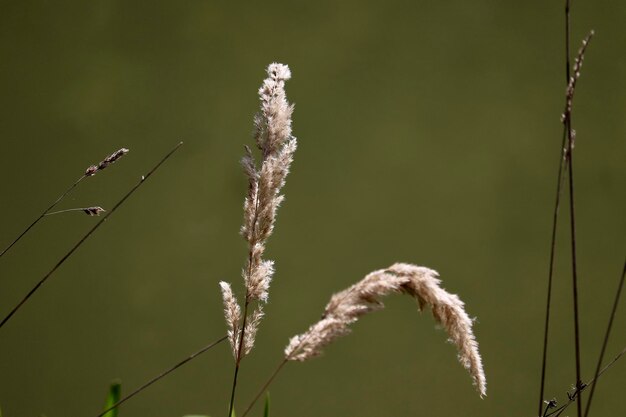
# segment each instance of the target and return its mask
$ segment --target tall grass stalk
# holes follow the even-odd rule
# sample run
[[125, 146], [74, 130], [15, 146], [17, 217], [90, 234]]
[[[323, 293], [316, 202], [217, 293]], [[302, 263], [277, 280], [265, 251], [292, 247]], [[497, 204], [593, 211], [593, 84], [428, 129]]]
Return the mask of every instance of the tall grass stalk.
[[[576, 84], [580, 74], [586, 48], [593, 35], [593, 30], [591, 33], [586, 37], [575, 61], [572, 75], [569, 81], [566, 96], [566, 102], [565, 111], [563, 117], [567, 132], [567, 149], [566, 156], [569, 167], [568, 171], [569, 195], [570, 229], [571, 255], [572, 269], [572, 281], [574, 320], [575, 365], [576, 375], [576, 386], [579, 390], [582, 382], [581, 375], [581, 365], [579, 317], [578, 294], [578, 282], [577, 263], [576, 240], [575, 206], [574, 189], [574, 169], [573, 160], [574, 138], [575, 133], [572, 128], [572, 107]], [[582, 417], [582, 402], [580, 398], [577, 399], [577, 416]]]
[[[567, 86], [565, 100], [565, 109], [562, 115], [564, 130], [561, 148], [561, 157], [559, 163], [555, 206], [553, 216], [548, 277], [548, 284], [546, 305], [540, 387], [540, 394], [538, 404], [538, 416], [542, 415], [547, 363], [547, 356], [549, 329], [551, 298], [558, 216], [563, 180], [563, 172], [567, 171], [569, 196], [570, 238], [572, 273], [572, 293], [573, 303], [576, 387], [580, 388], [581, 381], [580, 358], [580, 336], [578, 294], [578, 274], [577, 267], [574, 183], [573, 156], [575, 133], [572, 127], [572, 109], [575, 90], [584, 58], [585, 49], [593, 35], [593, 31], [585, 38], [576, 58], [572, 75], [570, 69], [570, 0], [565, 0], [565, 36], [566, 74]], [[577, 410], [578, 417], [582, 417], [582, 404], [578, 399]]]
[[[291, 123], [293, 107], [286, 99], [285, 82], [292, 77], [288, 66], [273, 62], [267, 69], [267, 77], [259, 90], [260, 112], [255, 118], [255, 140], [261, 155], [261, 166], [257, 167], [251, 150], [247, 147], [241, 164], [248, 179], [248, 192], [244, 202], [244, 220], [240, 232], [248, 244], [248, 258], [243, 273], [246, 291], [242, 317], [240, 307], [228, 283], [220, 282], [223, 297], [226, 322], [229, 328], [228, 332], [235, 363], [228, 415], [233, 414], [237, 384], [241, 361], [253, 348], [256, 334], [260, 321], [264, 315], [263, 306], [267, 301], [269, 287], [274, 271], [273, 261], [263, 259], [266, 242], [273, 232], [277, 211], [284, 198], [280, 193], [290, 168], [297, 145], [296, 138], [292, 136]], [[249, 315], [249, 308], [255, 303], [255, 310]]]
[[[564, 125], [560, 148], [560, 153], [557, 177], [557, 183], [555, 195], [555, 202], [553, 211], [548, 272], [548, 277], [545, 314], [540, 385], [540, 391], [538, 403], [538, 412], [537, 416], [541, 416], [543, 410], [548, 348], [549, 340], [549, 331], [551, 307], [554, 266], [558, 220], [560, 203], [564, 178], [563, 174], [567, 168], [567, 164], [568, 160], [565, 155], [566, 151], [567, 126]], [[570, 31], [570, 1], [566, 0], [564, 17], [565, 21], [565, 76], [566, 86], [569, 85], [570, 77], [570, 49], [569, 45]]]

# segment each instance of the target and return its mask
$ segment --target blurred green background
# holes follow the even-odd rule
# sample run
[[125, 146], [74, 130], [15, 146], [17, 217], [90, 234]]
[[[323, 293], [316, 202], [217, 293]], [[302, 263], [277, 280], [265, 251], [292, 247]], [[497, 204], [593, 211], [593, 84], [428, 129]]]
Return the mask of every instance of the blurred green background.
[[[237, 408], [241, 411], [279, 361], [287, 340], [318, 319], [330, 295], [377, 269], [401, 260], [438, 269], [448, 291], [459, 294], [473, 317], [488, 379], [488, 397], [480, 400], [443, 331], [407, 297], [388, 298], [385, 310], [359, 321], [351, 335], [330, 346], [322, 359], [287, 366], [271, 388], [274, 416], [532, 416], [536, 414], [550, 230], [564, 101], [563, 2], [459, 1], [130, 2], [94, 1], [0, 1], [0, 87], [1, 187], [0, 246], [5, 246], [89, 165], [124, 145], [132, 151], [114, 167], [84, 182], [60, 208], [100, 205], [109, 209], [169, 148], [182, 139], [186, 145], [86, 243], [0, 332], [0, 404], [6, 417], [96, 416], [113, 377], [122, 379], [124, 393], [226, 332], [217, 281], [231, 281], [242, 299], [241, 273], [247, 246], [239, 234], [246, 183], [238, 162], [245, 144], [251, 144], [252, 118], [258, 107], [257, 91], [269, 62], [289, 63], [294, 78], [286, 84], [289, 99], [296, 104], [294, 131], [300, 143], [268, 253], [278, 267], [255, 349], [242, 365]], [[616, 0], [574, 1], [572, 25], [573, 50], [589, 29], [596, 29], [577, 92], [573, 118], [577, 135], [575, 162], [583, 374], [587, 380], [592, 374], [624, 257], [626, 222], [626, 118], [626, 3]], [[217, 416], [226, 414], [234, 363], [225, 343], [128, 402], [119, 415], [155, 417], [202, 413]], [[79, 213], [49, 217], [0, 261], [0, 312], [2, 317], [97, 220]], [[562, 210], [546, 398], [563, 399], [575, 380], [567, 212]], [[593, 407], [595, 414], [626, 415], [623, 393], [626, 365], [624, 358], [602, 378]], [[626, 306], [621, 305], [607, 354], [609, 359], [626, 345]]]

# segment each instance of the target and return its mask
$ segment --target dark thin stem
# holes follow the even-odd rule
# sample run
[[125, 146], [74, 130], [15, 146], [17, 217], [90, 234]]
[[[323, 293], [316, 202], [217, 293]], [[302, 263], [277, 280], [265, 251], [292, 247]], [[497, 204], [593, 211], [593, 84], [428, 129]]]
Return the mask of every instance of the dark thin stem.
[[116, 408], [148, 387], [177, 369], [213, 347], [226, 340], [229, 336], [224, 336], [219, 339], [204, 347], [186, 358], [170, 368], [151, 379], [129, 394], [115, 403], [111, 406], [96, 416], [98, 417], [102, 417], [110, 411]]
[[46, 281], [83, 243], [102, 225], [134, 192], [175, 152], [179, 149], [183, 142], [180, 142], [169, 152], [145, 175], [141, 177], [140, 181], [125, 194], [106, 215], [89, 230], [56, 264], [26, 295], [11, 311], [0, 323], [0, 328], [5, 325], [8, 321], [21, 307]]
[[85, 178], [88, 176], [83, 175], [71, 186], [64, 192], [45, 210], [14, 240], [0, 253], [0, 258], [8, 251], [32, 228], [51, 210], [64, 198]]
[[241, 417], [245, 417], [265, 391], [266, 391], [277, 375], [284, 366], [288, 361], [286, 357], [278, 366], [270, 377], [259, 391], [252, 401], [243, 413]]
[[551, 306], [551, 298], [553, 277], [556, 242], [556, 236], [560, 203], [562, 192], [563, 178], [563, 171], [567, 168], [566, 160], [564, 154], [566, 135], [566, 131], [564, 128], [561, 148], [559, 165], [557, 177], [556, 198], [553, 212], [550, 250], [548, 274], [548, 282], [546, 304], [546, 311], [544, 327], [543, 350], [542, 358], [541, 377], [539, 401], [539, 416], [542, 412], [545, 386], [545, 380], [547, 364], [547, 356], [549, 333], [549, 329]]
[[243, 341], [245, 336], [245, 331], [247, 319], [247, 314], [249, 303], [246, 299], [244, 309], [244, 313], [243, 317], [242, 330], [241, 330], [236, 360], [230, 399], [228, 417], [232, 416], [234, 405], [237, 381], [242, 354]]
[[590, 380], [585, 384], [581, 385], [581, 387], [576, 389], [573, 394], [569, 394], [568, 402], [552, 411], [551, 413], [546, 414], [546, 417], [552, 416], [557, 417], [561, 415], [573, 402], [577, 400], [578, 397], [587, 387], [595, 385], [600, 377], [622, 357], [626, 352], [626, 347], [624, 347], [620, 353], [619, 353], [599, 372], [597, 376]]
[[[560, 150], [559, 166], [558, 171], [555, 204], [553, 212], [549, 263], [548, 274], [548, 283], [546, 303], [546, 313], [545, 317], [543, 347], [540, 388], [540, 392], [538, 404], [538, 416], [542, 415], [543, 402], [544, 398], [546, 371], [547, 365], [547, 355], [549, 335], [549, 331], [551, 299], [556, 241], [556, 236], [560, 201], [562, 193], [563, 177], [563, 173], [567, 168], [568, 159], [566, 158], [565, 149], [567, 134], [567, 126], [564, 126]], [[570, 1], [566, 0], [565, 9], [565, 53], [566, 75], [566, 85], [569, 85], [570, 79], [570, 53], [569, 40], [570, 36], [569, 31], [569, 13]]]
[[[238, 347], [232, 386], [228, 417], [232, 417], [234, 406], [237, 382], [240, 364], [242, 357], [242, 352], [247, 322], [247, 315], [249, 304], [249, 292], [247, 287], [246, 289], [246, 293], [243, 317], [242, 328]], [[253, 250], [254, 244], [249, 242], [249, 248], [248, 271], [247, 276], [250, 277], [252, 272]], [[256, 227], [256, 223], [258, 218], [259, 206], [259, 200], [257, 195], [255, 203], [255, 209], [252, 227]], [[258, 185], [258, 178], [257, 183]]]
[[[576, 387], [579, 391], [581, 387], [580, 352], [580, 341], [578, 295], [578, 283], [577, 270], [576, 245], [574, 191], [573, 143], [572, 123], [571, 116], [571, 110], [566, 110], [564, 123], [567, 130], [567, 149], [566, 156], [569, 167], [568, 171], [569, 187], [569, 200], [570, 222], [572, 274], [572, 280], [574, 319], [575, 359], [576, 381]], [[570, 59], [569, 55], [570, 25], [570, 0], [566, 0], [565, 10], [566, 24], [565, 30], [566, 38], [566, 75], [569, 86], [570, 74]], [[582, 404], [580, 398], [577, 398], [577, 416], [582, 417]]]
[[[581, 381], [580, 358], [579, 312], [578, 303], [578, 284], [577, 271], [576, 248], [575, 216], [574, 207], [574, 190], [572, 145], [571, 122], [568, 117], [567, 123], [568, 127], [568, 140], [569, 180], [569, 197], [570, 221], [571, 243], [572, 271], [573, 308], [574, 306], [575, 348], [576, 383], [579, 388]], [[582, 417], [582, 408], [581, 399], [577, 400], [577, 413], [578, 417]]]
[[[615, 317], [621, 294], [626, 274], [626, 260], [624, 263], [623, 269], [619, 283], [614, 302], [605, 334], [601, 350], [596, 369], [594, 376], [594, 381], [598, 377], [605, 352], [607, 346], [613, 323]], [[597, 384], [594, 384], [591, 389], [587, 402], [584, 417], [587, 417], [589, 413], [592, 400], [595, 390]]]

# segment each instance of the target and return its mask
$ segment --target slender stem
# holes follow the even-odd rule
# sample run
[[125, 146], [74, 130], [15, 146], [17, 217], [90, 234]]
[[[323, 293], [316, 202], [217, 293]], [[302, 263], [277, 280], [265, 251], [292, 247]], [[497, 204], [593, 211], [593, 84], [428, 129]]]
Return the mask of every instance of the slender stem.
[[227, 340], [228, 336], [224, 336], [213, 342], [194, 353], [190, 355], [186, 358], [148, 381], [123, 398], [118, 401], [98, 415], [97, 417], [102, 417], [112, 410], [116, 408], [145, 389], [185, 364], [213, 347], [226, 340]]
[[[547, 361], [551, 300], [556, 242], [556, 236], [560, 201], [562, 193], [563, 177], [564, 170], [567, 170], [568, 160], [565, 149], [566, 141], [568, 134], [568, 127], [564, 126], [560, 150], [559, 167], [557, 177], [556, 200], [553, 212], [548, 277], [548, 283], [546, 305], [546, 313], [545, 317], [543, 347], [541, 372], [540, 393], [538, 403], [538, 416], [542, 415], [543, 401], [544, 397]], [[569, 0], [566, 0], [565, 7], [565, 45], [566, 85], [568, 85], [570, 80], [570, 53], [569, 40], [570, 36], [569, 31], [569, 9], [570, 5]]]
[[138, 183], [133, 187], [117, 202], [114, 207], [82, 237], [57, 263], [26, 295], [11, 311], [0, 323], [0, 328], [5, 325], [8, 321], [45, 282], [98, 228], [148, 179], [170, 156], [179, 149], [183, 142], [180, 142], [157, 163], [146, 175], [142, 176]]
[[[623, 269], [616, 294], [614, 302], [605, 334], [601, 350], [596, 369], [594, 376], [594, 381], [598, 377], [605, 352], [607, 346], [613, 323], [616, 313], [617, 308], [620, 298], [626, 274], [626, 260], [624, 263]], [[587, 417], [589, 413], [592, 400], [595, 390], [597, 384], [594, 384], [591, 389], [587, 402], [584, 417]]]
[[246, 299], [244, 308], [242, 328], [240, 336], [234, 373], [229, 406], [229, 410], [228, 417], [232, 416], [234, 405], [237, 381], [242, 354], [243, 341], [245, 336], [245, 331], [247, 319], [247, 314], [249, 303]]
[[81, 208], [70, 208], [72, 209], [67, 209], [51, 212], [45, 214], [45, 216], [54, 215], [63, 213], [77, 211], [81, 211], [85, 209]]
[[564, 157], [566, 131], [564, 127], [560, 155], [559, 167], [557, 176], [556, 199], [553, 212], [549, 262], [548, 275], [548, 282], [546, 304], [546, 310], [544, 327], [543, 350], [542, 358], [541, 377], [539, 401], [539, 408], [538, 415], [542, 414], [545, 385], [545, 381], [547, 364], [547, 356], [549, 332], [550, 315], [551, 309], [552, 288], [556, 242], [556, 236], [560, 203], [562, 192], [563, 178], [563, 172], [567, 167], [566, 159]]
[[64, 198], [84, 179], [87, 177], [84, 175], [77, 180], [64, 192], [45, 210], [16, 238], [0, 253], [0, 258], [8, 251], [32, 228], [51, 210]]
[[284, 358], [275, 370], [270, 377], [258, 392], [254, 398], [243, 413], [241, 417], [245, 417], [255, 404], [262, 395], [264, 393], [280, 371], [288, 361], [288, 358]]
[[[573, 141], [571, 114], [571, 110], [566, 110], [565, 115], [565, 125], [567, 132], [567, 149], [566, 156], [569, 167], [568, 171], [569, 193], [570, 228], [571, 240], [572, 281], [574, 320], [575, 358], [576, 380], [576, 387], [579, 391], [581, 387], [580, 354], [580, 341], [578, 295], [578, 283], [576, 253], [576, 245], [574, 193]], [[569, 50], [570, 34], [570, 0], [566, 0], [565, 4], [566, 70], [566, 76], [569, 84], [570, 76], [570, 54]], [[577, 395], [577, 416], [582, 417], [582, 404], [580, 399]]]
[[[249, 289], [246, 287], [246, 292], [243, 316], [242, 328], [238, 347], [232, 386], [231, 395], [229, 406], [228, 417], [232, 417], [234, 406], [235, 396], [240, 363], [242, 359], [242, 352], [245, 336], [249, 303]], [[252, 273], [253, 251], [255, 243], [250, 241], [249, 245], [248, 264], [248, 269], [247, 276], [250, 277]], [[252, 227], [256, 227], [259, 209], [259, 199], [257, 194], [255, 205], [255, 209]], [[257, 180], [257, 188], [258, 186], [258, 178]]]
[[83, 211], [86, 209], [84, 208], [70, 208], [72, 209], [68, 209], [52, 212], [46, 213], [45, 216], [59, 214], [67, 212], [78, 211]]
[[[568, 119], [568, 139], [569, 179], [569, 192], [570, 196], [569, 200], [570, 218], [571, 245], [572, 267], [572, 280], [575, 336], [575, 361], [577, 388], [581, 382], [580, 359], [580, 348], [578, 294], [576, 250], [575, 214], [574, 209], [574, 193], [572, 149], [571, 123]], [[577, 399], [577, 413], [578, 417], [582, 417], [582, 407], [581, 400]]]

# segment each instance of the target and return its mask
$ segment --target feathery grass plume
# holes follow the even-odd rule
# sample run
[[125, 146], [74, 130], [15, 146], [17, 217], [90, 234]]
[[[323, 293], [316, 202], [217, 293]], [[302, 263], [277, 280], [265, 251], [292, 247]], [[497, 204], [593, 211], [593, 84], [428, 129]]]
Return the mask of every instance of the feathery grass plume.
[[[244, 203], [244, 218], [240, 233], [248, 243], [249, 250], [247, 262], [242, 272], [245, 284], [246, 292], [243, 318], [243, 324], [235, 326], [232, 322], [233, 316], [226, 315], [226, 320], [231, 330], [237, 327], [243, 334], [243, 340], [237, 336], [230, 339], [233, 350], [237, 352], [235, 358], [238, 363], [252, 349], [257, 329], [263, 316], [262, 303], [267, 303], [269, 286], [274, 272], [274, 261], [263, 259], [266, 241], [272, 233], [278, 208], [284, 199], [280, 192], [285, 182], [297, 145], [296, 138], [292, 136], [291, 125], [293, 106], [287, 102], [285, 91], [285, 81], [292, 77], [288, 66], [272, 62], [267, 69], [267, 76], [259, 90], [260, 111], [254, 118], [255, 129], [254, 138], [261, 155], [261, 165], [258, 169], [251, 149], [245, 145], [245, 153], [241, 163], [248, 180], [248, 190]], [[255, 300], [258, 304], [248, 321], [248, 305]], [[230, 302], [224, 296], [224, 303]]]
[[[258, 91], [261, 104], [260, 112], [255, 116], [255, 141], [261, 153], [261, 165], [258, 169], [251, 149], [247, 145], [241, 163], [248, 180], [248, 190], [244, 203], [244, 218], [240, 233], [248, 243], [248, 260], [242, 272], [245, 284], [246, 292], [239, 338], [231, 338], [231, 344], [238, 342], [232, 349], [236, 350], [234, 374], [228, 416], [233, 413], [239, 367], [241, 361], [252, 349], [259, 324], [263, 316], [262, 304], [267, 302], [269, 286], [274, 272], [273, 261], [263, 260], [266, 242], [273, 231], [277, 210], [284, 198], [280, 193], [290, 168], [297, 145], [296, 138], [292, 136], [291, 121], [294, 106], [288, 103], [285, 92], [285, 81], [292, 77], [288, 66], [273, 62], [267, 69], [268, 76]], [[256, 309], [248, 320], [248, 310], [251, 302], [256, 302]]]
[[457, 346], [459, 362], [468, 370], [481, 397], [486, 395], [486, 380], [478, 347], [472, 329], [473, 322], [464, 310], [464, 304], [457, 295], [451, 294], [441, 288], [437, 272], [428, 268], [402, 263], [397, 263], [388, 268], [375, 271], [367, 275], [363, 280], [332, 296], [320, 321], [310, 327], [307, 332], [292, 338], [285, 350], [285, 360], [304, 361], [320, 355], [325, 347], [337, 338], [350, 332], [349, 325], [355, 322], [363, 315], [384, 308], [379, 298], [394, 293], [402, 293], [410, 295], [418, 301], [420, 310], [429, 305], [436, 321], [442, 325], [449, 335], [449, 340]]
[[236, 359], [237, 356], [237, 348], [239, 344], [239, 324], [241, 317], [241, 310], [232, 291], [230, 284], [223, 281], [219, 283], [221, 288], [224, 306], [224, 312], [227, 324], [229, 328], [228, 332], [228, 336], [233, 354]]
[[93, 176], [98, 172], [105, 169], [110, 165], [114, 163], [123, 156], [129, 152], [129, 149], [125, 148], [121, 148], [110, 155], [106, 157], [106, 158], [96, 165], [92, 165], [86, 169], [84, 176]]

